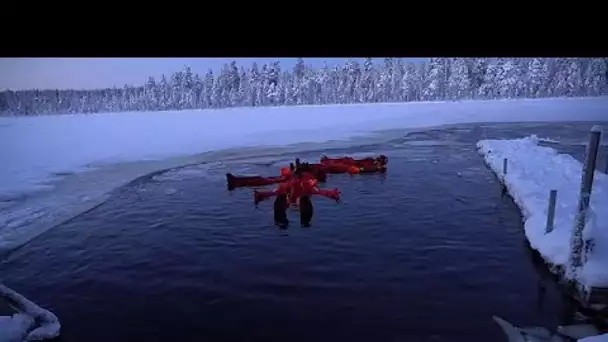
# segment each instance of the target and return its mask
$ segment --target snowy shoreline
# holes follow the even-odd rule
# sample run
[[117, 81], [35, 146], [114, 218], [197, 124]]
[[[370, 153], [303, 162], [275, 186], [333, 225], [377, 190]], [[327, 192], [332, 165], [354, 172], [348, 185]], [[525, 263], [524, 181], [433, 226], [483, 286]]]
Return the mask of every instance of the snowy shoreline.
[[[477, 143], [478, 150], [484, 157], [484, 161], [502, 181], [524, 216], [524, 228], [525, 234], [532, 248], [538, 251], [548, 264], [567, 270], [571, 250], [570, 241], [577, 209], [580, 189], [582, 164], [570, 155], [560, 154], [554, 149], [537, 145], [540, 139], [535, 136], [525, 138], [510, 140], [482, 140]], [[593, 249], [587, 253], [587, 259], [575, 280], [585, 287], [608, 287], [608, 248], [608, 213], [605, 209], [608, 205], [608, 175], [596, 170], [592, 196], [590, 206], [592, 213], [590, 223], [583, 232], [585, 239], [591, 239], [594, 243]], [[550, 190], [557, 190], [555, 217], [553, 232], [545, 233]], [[503, 161], [506, 157], [508, 161], [507, 174], [503, 174]]]
[[0, 316], [0, 342], [36, 341], [40, 340], [51, 339], [59, 336], [61, 328], [58, 318], [51, 312], [40, 307], [15, 291], [0, 283], [0, 300], [5, 300], [18, 312], [11, 316]]

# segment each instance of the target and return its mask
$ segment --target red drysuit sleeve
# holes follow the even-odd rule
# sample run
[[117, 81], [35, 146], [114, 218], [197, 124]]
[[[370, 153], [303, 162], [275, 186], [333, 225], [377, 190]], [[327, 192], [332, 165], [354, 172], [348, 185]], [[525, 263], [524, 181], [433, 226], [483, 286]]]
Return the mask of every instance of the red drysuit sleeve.
[[340, 191], [337, 189], [330, 190], [320, 189], [319, 188], [315, 186], [310, 188], [310, 193], [316, 195], [320, 195], [338, 201], [340, 200]]

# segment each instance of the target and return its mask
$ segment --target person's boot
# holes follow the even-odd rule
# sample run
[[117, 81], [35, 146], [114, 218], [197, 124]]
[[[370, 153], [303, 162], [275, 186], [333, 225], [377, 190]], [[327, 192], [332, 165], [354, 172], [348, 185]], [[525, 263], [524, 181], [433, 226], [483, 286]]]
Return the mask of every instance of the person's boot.
[[275, 199], [274, 206], [274, 221], [276, 225], [282, 228], [286, 228], [289, 222], [287, 218], [287, 213], [286, 215], [287, 207], [287, 195], [280, 195]]
[[304, 227], [310, 227], [310, 223], [312, 219], [314, 210], [312, 202], [310, 197], [308, 196], [304, 196], [300, 198], [299, 208], [300, 206], [300, 214], [301, 226]]

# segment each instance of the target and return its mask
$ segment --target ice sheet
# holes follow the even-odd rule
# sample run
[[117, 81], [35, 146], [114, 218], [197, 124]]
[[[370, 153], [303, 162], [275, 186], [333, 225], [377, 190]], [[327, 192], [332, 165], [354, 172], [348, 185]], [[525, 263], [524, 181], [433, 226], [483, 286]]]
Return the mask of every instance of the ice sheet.
[[[523, 100], [397, 103], [241, 108], [163, 112], [104, 113], [92, 115], [71, 115], [0, 118], [0, 160], [4, 161], [0, 173], [0, 195], [34, 189], [54, 173], [80, 172], [98, 164], [164, 158], [171, 156], [201, 153], [206, 151], [243, 146], [278, 145], [310, 141], [324, 141], [334, 139], [345, 139], [356, 134], [364, 134], [374, 130], [418, 127], [467, 122], [580, 120], [606, 118], [607, 97], [574, 99], [527, 99]], [[295, 124], [294, 118], [305, 118]]]

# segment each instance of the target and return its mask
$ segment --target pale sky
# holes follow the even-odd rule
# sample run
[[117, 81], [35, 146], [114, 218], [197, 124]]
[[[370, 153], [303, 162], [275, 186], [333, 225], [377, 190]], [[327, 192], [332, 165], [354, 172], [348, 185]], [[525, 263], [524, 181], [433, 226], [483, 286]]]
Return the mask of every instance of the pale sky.
[[[89, 89], [108, 88], [113, 86], [122, 87], [126, 84], [137, 85], [143, 85], [151, 75], [158, 80], [163, 73], [167, 76], [189, 65], [194, 72], [203, 75], [210, 68], [216, 72], [220, 70], [224, 64], [235, 60], [238, 66], [249, 68], [255, 60], [260, 65], [279, 60], [283, 69], [287, 68], [291, 69], [295, 63], [296, 58], [0, 58], [0, 92], [9, 89], [13, 90], [28, 89]], [[342, 64], [347, 58], [304, 58], [304, 62], [315, 67], [322, 67], [325, 60], [329, 65]], [[374, 63], [382, 63], [382, 59], [375, 59]], [[365, 58], [355, 58], [361, 62]], [[410, 58], [414, 60], [420, 60], [424, 58]]]

